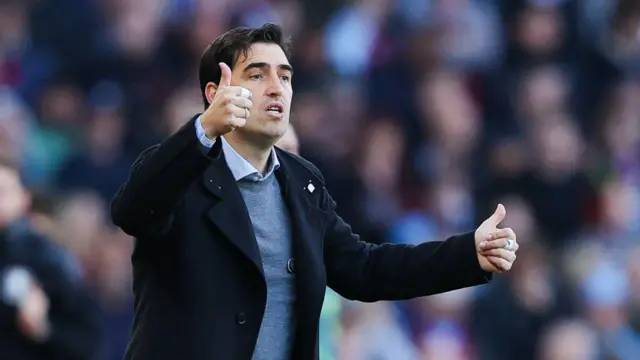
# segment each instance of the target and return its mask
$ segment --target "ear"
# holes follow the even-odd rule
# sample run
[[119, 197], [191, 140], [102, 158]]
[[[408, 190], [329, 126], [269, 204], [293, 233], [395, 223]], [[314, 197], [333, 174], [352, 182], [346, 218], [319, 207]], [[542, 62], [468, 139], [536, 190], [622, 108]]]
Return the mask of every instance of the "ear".
[[218, 88], [216, 84], [212, 82], [208, 82], [205, 87], [205, 95], [208, 102], [210, 104], [212, 103], [216, 92]]

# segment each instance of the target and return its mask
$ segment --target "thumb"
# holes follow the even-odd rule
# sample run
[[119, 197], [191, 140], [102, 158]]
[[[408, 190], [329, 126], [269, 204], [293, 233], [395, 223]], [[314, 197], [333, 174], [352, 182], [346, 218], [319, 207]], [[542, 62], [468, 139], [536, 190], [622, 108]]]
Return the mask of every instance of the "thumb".
[[219, 66], [221, 70], [221, 76], [219, 84], [219, 87], [227, 87], [231, 85], [231, 76], [232, 78], [231, 70], [228, 65], [223, 62], [219, 62]]
[[506, 211], [505, 207], [501, 204], [498, 204], [498, 205], [494, 213], [487, 220], [488, 224], [489, 223], [494, 227], [500, 224], [504, 219], [506, 215]]

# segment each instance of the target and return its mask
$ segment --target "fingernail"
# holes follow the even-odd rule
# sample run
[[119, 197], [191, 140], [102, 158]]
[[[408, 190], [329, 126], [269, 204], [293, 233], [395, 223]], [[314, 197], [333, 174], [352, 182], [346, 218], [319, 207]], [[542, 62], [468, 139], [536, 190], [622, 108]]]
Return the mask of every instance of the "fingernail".
[[487, 246], [487, 242], [481, 242], [480, 245], [481, 248], [485, 248]]

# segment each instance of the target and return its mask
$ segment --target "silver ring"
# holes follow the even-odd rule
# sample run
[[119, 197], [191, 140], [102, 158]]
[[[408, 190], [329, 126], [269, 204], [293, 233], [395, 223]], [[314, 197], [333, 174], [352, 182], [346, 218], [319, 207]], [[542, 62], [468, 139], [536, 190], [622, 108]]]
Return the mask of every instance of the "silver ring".
[[515, 243], [515, 241], [511, 239], [507, 239], [506, 244], [503, 248], [509, 251], [513, 250]]
[[240, 88], [241, 90], [239, 95], [237, 96], [243, 97], [249, 99], [253, 98], [252, 97], [252, 94], [250, 90], [244, 88]]

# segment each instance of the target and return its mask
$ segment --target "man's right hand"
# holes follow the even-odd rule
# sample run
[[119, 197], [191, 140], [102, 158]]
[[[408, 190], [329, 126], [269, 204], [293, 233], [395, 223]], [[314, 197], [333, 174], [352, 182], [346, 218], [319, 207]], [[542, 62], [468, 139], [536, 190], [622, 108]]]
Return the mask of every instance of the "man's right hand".
[[230, 67], [224, 63], [220, 63], [221, 74], [221, 78], [214, 96], [209, 106], [202, 115], [202, 125], [206, 132], [208, 138], [213, 140], [217, 137], [225, 134], [239, 127], [243, 127], [249, 118], [252, 106], [251, 96], [251, 92], [247, 89], [237, 86], [231, 86], [231, 79], [232, 75]]

